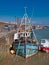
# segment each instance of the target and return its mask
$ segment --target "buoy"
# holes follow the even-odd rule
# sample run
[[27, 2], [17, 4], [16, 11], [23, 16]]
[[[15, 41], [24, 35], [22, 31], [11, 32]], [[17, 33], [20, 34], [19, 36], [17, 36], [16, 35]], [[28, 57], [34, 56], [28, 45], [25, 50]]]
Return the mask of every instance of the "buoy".
[[15, 54], [15, 51], [14, 50], [10, 50], [10, 51], [11, 54]]

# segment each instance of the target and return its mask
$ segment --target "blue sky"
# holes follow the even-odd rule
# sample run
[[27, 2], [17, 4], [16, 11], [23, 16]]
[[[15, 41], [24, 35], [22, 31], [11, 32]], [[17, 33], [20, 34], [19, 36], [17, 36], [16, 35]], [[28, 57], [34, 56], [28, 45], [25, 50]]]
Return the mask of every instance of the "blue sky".
[[[5, 21], [13, 21], [15, 16], [18, 17], [22, 17], [24, 14], [24, 9], [25, 5], [27, 8], [27, 12], [30, 18], [30, 15], [32, 17], [34, 22], [37, 24], [40, 23], [38, 24], [42, 24], [43, 21], [44, 23], [45, 24], [49, 24], [49, 0], [0, 0], [0, 20]], [[44, 21], [45, 21], [46, 22], [44, 22]]]

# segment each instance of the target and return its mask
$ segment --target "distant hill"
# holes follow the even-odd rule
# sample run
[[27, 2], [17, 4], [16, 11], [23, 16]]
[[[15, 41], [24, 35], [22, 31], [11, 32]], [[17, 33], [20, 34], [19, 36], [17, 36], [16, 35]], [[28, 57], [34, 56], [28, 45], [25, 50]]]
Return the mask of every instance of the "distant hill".
[[4, 22], [0, 22], [0, 26], [4, 25], [5, 23]]
[[6, 24], [10, 25], [14, 25], [14, 23], [6, 22], [0, 22], [0, 26], [6, 25]]

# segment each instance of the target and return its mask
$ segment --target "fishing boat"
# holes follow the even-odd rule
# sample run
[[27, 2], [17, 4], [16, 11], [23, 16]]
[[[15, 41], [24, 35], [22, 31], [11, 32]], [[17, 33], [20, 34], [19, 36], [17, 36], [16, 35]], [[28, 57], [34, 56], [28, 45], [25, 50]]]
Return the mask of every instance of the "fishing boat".
[[16, 49], [16, 53], [17, 55], [21, 55], [27, 58], [28, 57], [29, 57], [37, 53], [38, 51], [38, 45], [37, 44], [33, 42], [33, 33], [35, 35], [32, 29], [32, 27], [30, 23], [32, 22], [30, 22], [30, 18], [28, 18], [28, 16], [26, 12], [26, 7], [25, 9], [25, 13], [22, 19], [20, 25], [18, 22], [17, 26], [18, 25], [17, 29], [18, 27], [17, 31], [18, 32], [14, 34], [14, 41], [12, 45], [13, 48]]

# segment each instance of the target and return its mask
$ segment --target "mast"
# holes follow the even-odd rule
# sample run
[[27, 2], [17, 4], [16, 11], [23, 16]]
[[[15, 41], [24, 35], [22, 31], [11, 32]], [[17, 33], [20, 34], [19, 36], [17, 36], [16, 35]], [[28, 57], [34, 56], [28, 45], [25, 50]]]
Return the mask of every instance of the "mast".
[[25, 14], [27, 14], [27, 10], [26, 12], [27, 7], [24, 7], [25, 11]]
[[[24, 13], [25, 19], [25, 36], [26, 36], [26, 21], [27, 21], [26, 18], [27, 13], [26, 10], [27, 7], [23, 7], [25, 8], [25, 15]], [[26, 57], [26, 38], [27, 37], [25, 37], [24, 48], [24, 54]]]
[[26, 11], [27, 7], [23, 7], [25, 8], [25, 15], [24, 13], [25, 17], [25, 34], [26, 32], [26, 20], [27, 22], [26, 18], [27, 12]]
[[26, 34], [27, 30], [30, 31], [28, 28], [30, 28], [30, 19], [28, 18], [27, 11], [27, 7], [24, 7], [25, 12], [23, 17], [21, 21], [21, 25], [24, 25], [24, 30], [23, 28], [25, 36], [24, 37], [24, 42], [25, 40], [24, 45], [24, 54], [26, 57], [26, 45], [27, 41]]

